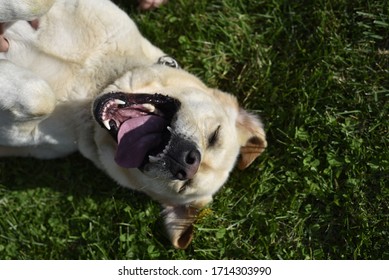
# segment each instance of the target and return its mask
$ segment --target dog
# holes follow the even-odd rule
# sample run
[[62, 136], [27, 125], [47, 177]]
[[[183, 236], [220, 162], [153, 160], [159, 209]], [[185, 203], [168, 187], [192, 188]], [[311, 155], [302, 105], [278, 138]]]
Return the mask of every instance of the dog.
[[240, 169], [246, 168], [263, 152], [267, 145], [263, 124], [258, 117], [241, 108], [234, 96], [216, 89], [207, 87], [201, 80], [181, 68], [177, 62], [141, 35], [136, 25], [125, 12], [108, 0], [2, 0], [0, 4], [0, 86], [0, 156], [33, 157], [43, 159], [57, 158], [78, 151], [122, 186], [145, 193], [162, 205], [162, 214], [167, 234], [174, 247], [184, 249], [192, 242], [195, 218], [200, 209], [211, 202], [214, 195], [226, 181], [235, 165]]

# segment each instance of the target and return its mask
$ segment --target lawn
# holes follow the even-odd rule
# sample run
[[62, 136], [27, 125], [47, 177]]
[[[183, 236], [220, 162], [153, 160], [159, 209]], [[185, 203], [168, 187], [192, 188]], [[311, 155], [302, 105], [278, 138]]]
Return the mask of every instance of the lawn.
[[169, 4], [152, 12], [140, 13], [126, 0], [117, 1], [135, 20], [146, 37], [178, 60], [183, 68], [199, 76], [208, 84], [236, 95], [243, 106], [261, 116], [266, 125], [269, 147], [246, 171], [234, 171], [230, 179], [209, 207], [203, 211], [195, 227], [195, 239], [187, 250], [173, 250], [163, 231], [159, 205], [144, 195], [121, 188], [78, 154], [62, 159], [47, 161], [28, 159], [0, 159], [0, 259], [389, 259], [389, 7], [387, 1], [345, 0], [324, 1], [244, 0], [170, 0]]

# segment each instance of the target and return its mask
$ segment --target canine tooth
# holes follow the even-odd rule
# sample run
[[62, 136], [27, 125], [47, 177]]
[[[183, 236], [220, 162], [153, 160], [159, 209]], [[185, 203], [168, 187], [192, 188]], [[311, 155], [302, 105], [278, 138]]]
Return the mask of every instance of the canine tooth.
[[141, 105], [150, 112], [152, 113], [156, 110], [155, 106], [149, 103], [144, 103], [146, 104]]
[[174, 132], [172, 128], [169, 126], [167, 126], [167, 130], [172, 133]]
[[104, 126], [109, 130], [111, 129], [110, 125], [110, 121], [108, 118], [107, 120], [103, 121]]
[[149, 155], [151, 156], [149, 156], [149, 160], [151, 163], [155, 163], [159, 161], [161, 159], [158, 157]]
[[115, 99], [114, 102], [115, 104], [120, 105], [124, 105], [127, 103], [124, 101], [119, 99]]

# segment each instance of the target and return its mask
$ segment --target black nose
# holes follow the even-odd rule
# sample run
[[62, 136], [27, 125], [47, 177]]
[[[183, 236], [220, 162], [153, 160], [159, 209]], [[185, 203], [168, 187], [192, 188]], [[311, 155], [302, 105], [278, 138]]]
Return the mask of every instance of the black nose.
[[197, 172], [198, 169], [200, 164], [201, 156], [199, 151], [197, 150], [193, 150], [188, 152], [184, 152], [182, 156], [182, 162], [175, 167], [170, 171], [174, 171], [172, 173], [176, 179], [181, 180], [192, 179]]
[[175, 179], [182, 180], [192, 179], [197, 172], [201, 161], [201, 154], [194, 143], [190, 141], [183, 139], [174, 139], [177, 141], [172, 141], [170, 148], [168, 149], [167, 158], [167, 162], [169, 170]]

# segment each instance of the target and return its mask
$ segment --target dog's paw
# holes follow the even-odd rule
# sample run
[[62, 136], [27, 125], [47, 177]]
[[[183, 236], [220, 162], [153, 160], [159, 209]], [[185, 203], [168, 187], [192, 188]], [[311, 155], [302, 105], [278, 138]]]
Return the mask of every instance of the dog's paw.
[[168, 0], [138, 0], [139, 4], [139, 9], [142, 10], [151, 10], [159, 7], [164, 4], [168, 2]]
[[55, 0], [22, 0], [16, 1], [12, 0], [5, 0], [0, 2], [0, 22], [8, 22], [18, 20], [32, 20], [37, 18], [41, 16], [47, 12], [51, 7], [54, 3]]
[[0, 36], [0, 52], [7, 52], [8, 50], [9, 44], [7, 40], [1, 35]]
[[0, 52], [6, 52], [8, 49], [9, 45], [8, 41], [4, 38], [3, 33], [4, 32], [3, 27], [4, 24], [2, 23], [0, 23]]

